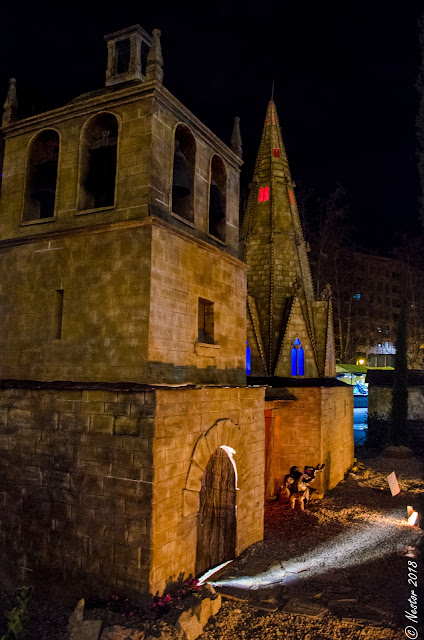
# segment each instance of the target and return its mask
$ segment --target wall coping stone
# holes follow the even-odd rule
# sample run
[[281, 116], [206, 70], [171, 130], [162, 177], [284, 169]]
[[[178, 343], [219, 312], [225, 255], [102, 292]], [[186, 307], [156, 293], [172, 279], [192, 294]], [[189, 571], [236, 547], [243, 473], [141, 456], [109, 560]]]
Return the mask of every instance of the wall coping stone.
[[279, 377], [275, 376], [265, 377], [258, 377], [248, 376], [248, 386], [265, 386], [274, 388], [289, 387], [324, 387], [328, 388], [335, 387], [351, 387], [345, 383], [335, 378], [329, 377], [320, 378], [320, 377], [315, 378], [297, 377]]
[[90, 226], [70, 227], [52, 230], [27, 236], [15, 236], [0, 240], [0, 249], [36, 243], [81, 235], [97, 234], [132, 229], [140, 227], [149, 226], [164, 229], [174, 235], [178, 236], [191, 243], [209, 251], [235, 265], [246, 273], [249, 269], [248, 265], [237, 257], [213, 245], [211, 242], [194, 235], [186, 230], [175, 227], [167, 220], [150, 213], [147, 217], [129, 220], [95, 224]]
[[17, 388], [41, 390], [45, 389], [64, 390], [101, 390], [121, 392], [164, 391], [175, 391], [198, 389], [222, 389], [226, 388], [237, 389], [246, 389], [247, 387], [238, 385], [220, 384], [203, 384], [188, 383], [171, 385], [165, 384], [144, 384], [132, 382], [85, 382], [63, 381], [44, 381], [13, 379], [0, 379], [0, 388], [7, 389]]

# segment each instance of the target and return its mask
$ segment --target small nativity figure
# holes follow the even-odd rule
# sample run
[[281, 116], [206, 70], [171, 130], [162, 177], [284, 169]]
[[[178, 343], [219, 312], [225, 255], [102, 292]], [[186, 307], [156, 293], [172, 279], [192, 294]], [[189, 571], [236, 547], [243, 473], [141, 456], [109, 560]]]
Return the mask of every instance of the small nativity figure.
[[296, 501], [300, 504], [300, 510], [304, 510], [305, 506], [309, 499], [310, 493], [309, 488], [309, 484], [315, 480], [317, 471], [321, 471], [326, 465], [322, 464], [315, 467], [309, 466], [305, 466], [302, 473], [297, 466], [292, 466], [289, 473], [284, 478], [279, 495], [289, 499], [291, 508], [294, 509]]

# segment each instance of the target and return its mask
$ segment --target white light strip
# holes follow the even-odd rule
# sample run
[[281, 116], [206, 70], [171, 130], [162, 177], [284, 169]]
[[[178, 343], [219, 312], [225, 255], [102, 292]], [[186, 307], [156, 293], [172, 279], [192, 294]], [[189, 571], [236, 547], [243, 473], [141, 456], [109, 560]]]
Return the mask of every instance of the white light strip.
[[211, 576], [227, 565], [233, 561], [229, 560], [209, 570], [199, 578], [198, 583], [198, 584], [202, 584], [206, 582], [210, 576]]

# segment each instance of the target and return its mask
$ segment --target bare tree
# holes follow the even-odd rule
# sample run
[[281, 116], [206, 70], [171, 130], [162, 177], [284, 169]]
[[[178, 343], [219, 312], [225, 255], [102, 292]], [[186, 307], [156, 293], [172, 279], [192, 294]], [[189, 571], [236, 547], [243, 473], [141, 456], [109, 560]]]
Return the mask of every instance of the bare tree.
[[408, 237], [405, 233], [400, 244], [394, 251], [394, 255], [402, 264], [403, 289], [407, 298], [406, 311], [406, 317], [408, 338], [407, 343], [407, 353], [408, 369], [424, 368], [424, 240], [423, 236]]
[[336, 348], [336, 358], [342, 362], [347, 362], [353, 357], [356, 347], [356, 339], [355, 326], [353, 320], [353, 306], [355, 302], [356, 284], [356, 263], [351, 241], [351, 235], [352, 227], [348, 219], [349, 210], [346, 201], [346, 194], [342, 186], [338, 185], [334, 191], [327, 197], [317, 198], [312, 194], [307, 192], [305, 198], [302, 194], [300, 199], [306, 210], [302, 213], [306, 220], [306, 238], [311, 246], [310, 260], [316, 294], [318, 298], [328, 282], [332, 287]]

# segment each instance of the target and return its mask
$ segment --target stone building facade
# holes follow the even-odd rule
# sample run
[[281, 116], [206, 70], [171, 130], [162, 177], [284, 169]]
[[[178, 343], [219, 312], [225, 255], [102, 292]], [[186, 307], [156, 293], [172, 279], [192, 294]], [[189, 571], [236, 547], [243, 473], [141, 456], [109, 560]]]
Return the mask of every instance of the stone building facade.
[[[318, 488], [325, 490], [336, 485], [353, 460], [352, 391], [335, 381], [331, 299], [314, 300], [308, 262], [274, 102], [269, 106], [250, 198], [242, 229], [243, 252], [239, 244], [239, 176], [242, 149], [237, 119], [230, 149], [164, 88], [159, 30], [149, 35], [139, 25], [106, 36], [108, 59], [105, 88], [82, 95], [55, 110], [19, 121], [15, 81], [10, 84], [2, 125], [5, 142], [0, 212], [0, 475], [0, 537], [18, 581], [48, 580], [55, 584], [84, 586], [84, 593], [156, 593], [182, 575], [197, 574], [235, 556], [263, 537], [263, 495], [271, 497], [291, 465], [327, 463]], [[246, 334], [252, 363], [246, 387]], [[139, 61], [142, 47], [149, 48], [145, 69]]]
[[[5, 146], [0, 212], [0, 304], [2, 311], [0, 338], [0, 459], [1, 541], [10, 551], [9, 560], [19, 581], [44, 579], [87, 586], [87, 591], [113, 590], [155, 593], [182, 574], [196, 574], [207, 538], [216, 540], [214, 562], [235, 556], [263, 536], [264, 434], [263, 388], [245, 388], [246, 265], [238, 258], [240, 157], [215, 136], [164, 88], [159, 31], [151, 36], [138, 26], [107, 36], [108, 60], [106, 88], [80, 96], [62, 108], [18, 121], [15, 82], [11, 81], [3, 119]], [[217, 459], [233, 483], [233, 499], [221, 528], [234, 545], [222, 551], [214, 520], [224, 495], [219, 485], [208, 486]], [[209, 511], [209, 525], [199, 534], [199, 509]], [[141, 45], [150, 47], [145, 70], [139, 65]]]

